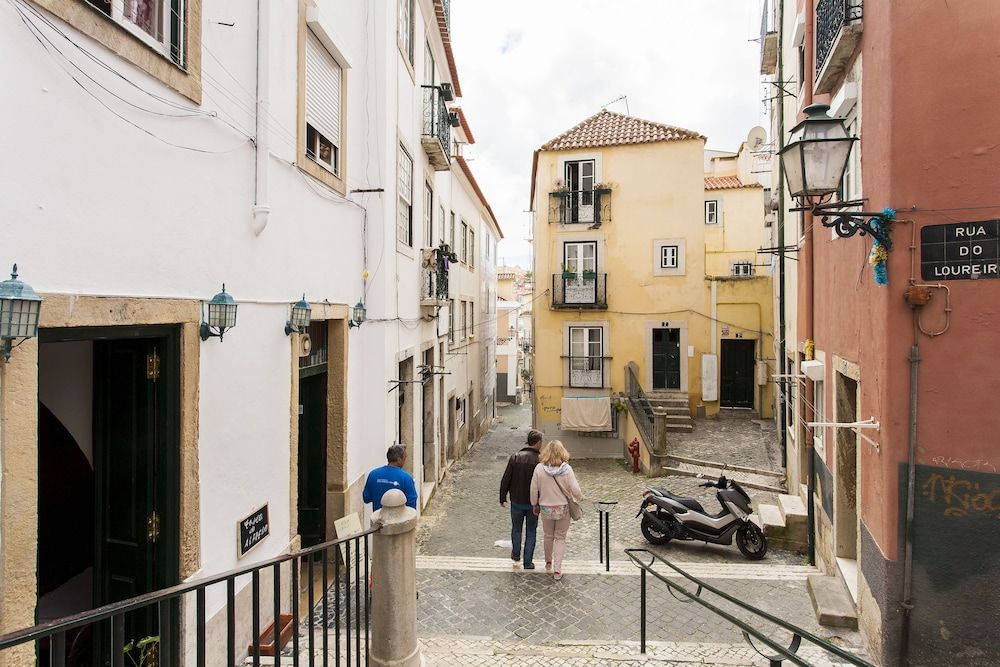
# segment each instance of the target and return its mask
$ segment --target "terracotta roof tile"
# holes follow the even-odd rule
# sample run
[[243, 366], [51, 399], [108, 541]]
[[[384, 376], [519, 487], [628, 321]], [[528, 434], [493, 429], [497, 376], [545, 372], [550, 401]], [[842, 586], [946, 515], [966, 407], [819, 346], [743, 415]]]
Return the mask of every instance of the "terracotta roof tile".
[[705, 177], [704, 181], [706, 190], [713, 190], [728, 189], [748, 187], [761, 187], [758, 183], [743, 184], [737, 176], [724, 176], [722, 177]]
[[633, 117], [609, 111], [605, 109], [551, 140], [542, 146], [540, 150], [566, 150], [589, 147], [622, 145], [705, 138], [697, 132]]

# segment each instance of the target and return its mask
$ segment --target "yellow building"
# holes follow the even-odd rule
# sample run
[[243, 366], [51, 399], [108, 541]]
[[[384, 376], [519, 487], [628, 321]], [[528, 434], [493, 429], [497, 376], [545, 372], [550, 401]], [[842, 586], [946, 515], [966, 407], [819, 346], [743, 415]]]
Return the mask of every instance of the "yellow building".
[[577, 456], [619, 456], [625, 431], [617, 410], [605, 407], [616, 394], [643, 392], [650, 402], [644, 405], [668, 409], [668, 430], [691, 430], [692, 416], [717, 414], [721, 408], [742, 408], [766, 416], [770, 413], [769, 358], [772, 354], [770, 270], [756, 252], [765, 242], [763, 191], [752, 176], [749, 151], [734, 153], [705, 152], [705, 138], [699, 133], [603, 110], [542, 146], [534, 153], [531, 204], [534, 215], [534, 416], [536, 426], [549, 437], [560, 437]]

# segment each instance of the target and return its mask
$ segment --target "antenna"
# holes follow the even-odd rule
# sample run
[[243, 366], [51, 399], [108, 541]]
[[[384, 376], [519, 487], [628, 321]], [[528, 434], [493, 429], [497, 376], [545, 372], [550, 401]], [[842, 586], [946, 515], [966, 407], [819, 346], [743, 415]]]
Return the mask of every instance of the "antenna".
[[602, 104], [602, 108], [606, 108], [608, 106], [616, 103], [622, 101], [625, 103], [626, 109], [626, 115], [630, 115], [629, 107], [627, 97], [628, 96], [624, 94], [620, 96], [603, 105]]

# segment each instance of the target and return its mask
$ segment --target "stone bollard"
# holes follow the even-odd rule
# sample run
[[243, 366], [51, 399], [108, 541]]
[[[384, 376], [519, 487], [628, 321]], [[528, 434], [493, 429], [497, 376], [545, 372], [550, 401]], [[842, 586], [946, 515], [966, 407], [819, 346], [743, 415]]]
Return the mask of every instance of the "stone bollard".
[[415, 531], [418, 515], [415, 510], [405, 505], [405, 495], [399, 489], [391, 489], [382, 496], [382, 508], [373, 515], [373, 522], [381, 523], [381, 529], [373, 534], [370, 663], [373, 667], [406, 667], [422, 665], [422, 658], [417, 638], [416, 624]]
[[654, 441], [653, 445], [655, 453], [659, 455], [667, 455], [667, 432], [666, 428], [667, 422], [667, 410], [659, 407], [654, 407], [653, 410], [654, 419], [653, 428]]

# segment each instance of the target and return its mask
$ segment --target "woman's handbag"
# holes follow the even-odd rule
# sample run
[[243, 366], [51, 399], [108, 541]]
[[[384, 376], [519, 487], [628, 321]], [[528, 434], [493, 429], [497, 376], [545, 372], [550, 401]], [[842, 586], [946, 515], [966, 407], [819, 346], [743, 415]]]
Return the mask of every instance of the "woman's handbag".
[[584, 511], [582, 504], [574, 499], [569, 495], [565, 491], [562, 487], [557, 478], [553, 475], [553, 479], [567, 501], [570, 516], [572, 521], [578, 521], [583, 517]]

